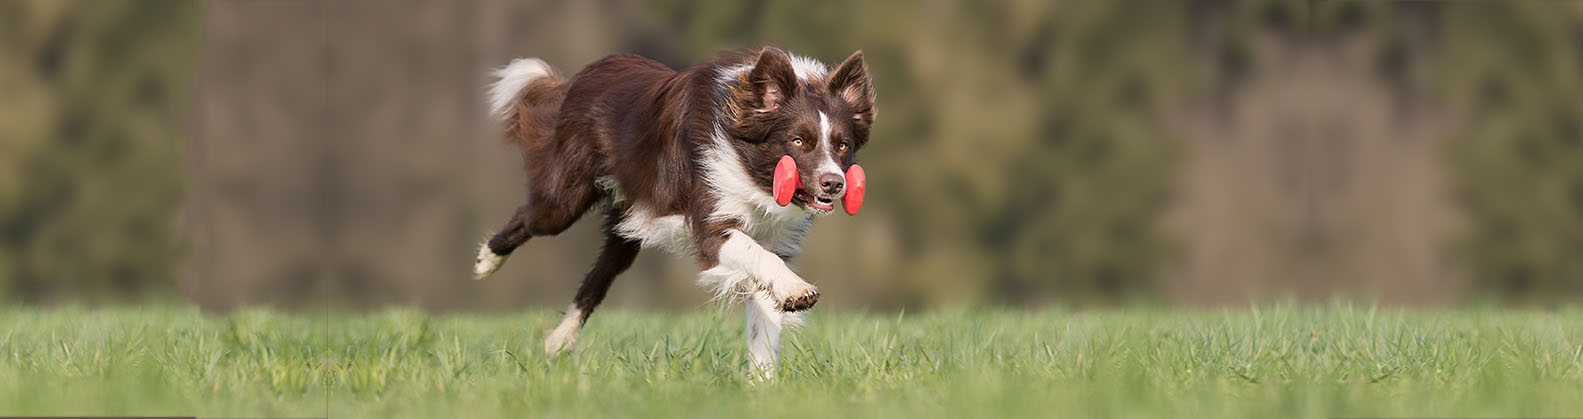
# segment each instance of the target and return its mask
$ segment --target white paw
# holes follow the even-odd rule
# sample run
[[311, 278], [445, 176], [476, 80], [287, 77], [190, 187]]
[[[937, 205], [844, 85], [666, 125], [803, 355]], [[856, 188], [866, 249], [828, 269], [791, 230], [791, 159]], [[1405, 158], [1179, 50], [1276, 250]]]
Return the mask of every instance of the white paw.
[[575, 346], [579, 332], [576, 330], [567, 330], [564, 328], [556, 328], [546, 340], [545, 345], [545, 353], [552, 356], [571, 351]]
[[473, 271], [473, 276], [475, 280], [480, 280], [486, 278], [501, 268], [508, 255], [500, 255], [493, 253], [486, 243], [480, 246]]
[[582, 325], [581, 312], [572, 307], [568, 312], [563, 320], [551, 333], [547, 338], [545, 344], [545, 353], [552, 356], [573, 350], [577, 341]]

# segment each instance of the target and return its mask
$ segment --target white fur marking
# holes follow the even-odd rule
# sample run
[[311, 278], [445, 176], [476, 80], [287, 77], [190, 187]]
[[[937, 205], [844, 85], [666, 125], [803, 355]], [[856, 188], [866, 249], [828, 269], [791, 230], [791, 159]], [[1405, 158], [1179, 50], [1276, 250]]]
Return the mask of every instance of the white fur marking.
[[692, 243], [691, 229], [684, 216], [679, 214], [656, 217], [651, 209], [643, 205], [635, 205], [628, 209], [626, 214], [616, 227], [617, 234], [625, 238], [640, 241], [645, 248], [661, 248], [678, 255], [689, 255], [694, 251]]
[[791, 313], [780, 311], [777, 302], [766, 291], [756, 291], [745, 300], [745, 336], [749, 350], [751, 366], [756, 377], [762, 379], [771, 379], [778, 360], [781, 335], [785, 330], [800, 327], [804, 322], [803, 312]]
[[822, 145], [827, 144], [830, 142], [831, 127], [827, 115], [821, 111], [819, 112], [820, 122], [820, 141]]
[[723, 85], [727, 86], [734, 85], [742, 75], [744, 73], [751, 70], [754, 66], [754, 62], [735, 65], [721, 69], [720, 73], [716, 78], [717, 85]]
[[545, 347], [546, 354], [553, 355], [572, 350], [575, 346], [578, 336], [583, 325], [582, 318], [582, 311], [573, 304], [568, 309], [561, 323], [551, 333], [546, 340]]
[[719, 264], [712, 268], [700, 272], [697, 279], [698, 284], [714, 292], [714, 299], [733, 299], [743, 297], [754, 288], [748, 273], [723, 264]]
[[509, 117], [509, 113], [512, 103], [527, 85], [536, 80], [551, 74], [551, 69], [547, 63], [537, 58], [523, 58], [512, 60], [508, 65], [495, 71], [493, 75], [499, 79], [490, 86], [488, 94], [491, 114], [503, 119]]
[[508, 255], [498, 255], [492, 252], [486, 242], [480, 245], [478, 253], [476, 257], [473, 276], [475, 280], [481, 280], [491, 275], [502, 267]]
[[[815, 287], [796, 275], [779, 256], [765, 249], [755, 240], [739, 230], [731, 230], [718, 252], [718, 265], [701, 273], [699, 279], [700, 284], [713, 287], [717, 297], [740, 296], [757, 290], [768, 290], [777, 301], [784, 301], [790, 298], [803, 296], [815, 292]], [[755, 280], [749, 282], [743, 279]]]
[[[825, 113], [819, 111], [820, 121], [821, 136], [819, 144], [821, 153], [825, 157], [817, 169], [816, 180], [819, 175], [829, 173], [844, 177], [844, 174], [834, 159], [832, 151], [834, 147], [831, 137], [831, 126]], [[835, 195], [834, 198], [839, 199], [844, 195], [845, 189], [840, 193]]]
[[827, 67], [816, 60], [806, 57], [793, 54], [789, 54], [794, 71], [799, 80], [804, 81], [824, 77], [828, 71]]
[[751, 369], [758, 379], [772, 379], [778, 356], [783, 313], [779, 311], [777, 302], [764, 291], [756, 291], [746, 300], [745, 336], [749, 350]]
[[[811, 80], [825, 77], [829, 70], [824, 64], [814, 59], [789, 53], [795, 76], [801, 81], [807, 82]], [[756, 61], [723, 68], [716, 82], [723, 84], [735, 83], [742, 73], [749, 71], [756, 65]]]

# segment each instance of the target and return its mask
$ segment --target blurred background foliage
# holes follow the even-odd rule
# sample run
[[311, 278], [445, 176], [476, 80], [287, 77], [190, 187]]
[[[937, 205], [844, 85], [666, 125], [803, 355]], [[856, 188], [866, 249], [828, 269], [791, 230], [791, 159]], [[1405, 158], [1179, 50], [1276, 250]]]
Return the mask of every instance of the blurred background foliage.
[[[183, 291], [204, 303], [248, 298], [216, 296], [215, 288], [298, 301], [329, 289], [335, 298], [439, 307], [563, 304], [596, 244], [588, 224], [547, 245], [536, 239], [491, 284], [463, 281], [475, 234], [497, 226], [520, 198], [520, 181], [478, 101], [485, 70], [516, 56], [542, 56], [568, 74], [607, 53], [635, 52], [680, 68], [726, 49], [771, 43], [830, 63], [864, 49], [880, 98], [875, 138], [860, 158], [875, 176], [863, 216], [822, 221], [799, 264], [840, 306], [890, 308], [967, 303], [1103, 302], [1134, 298], [1221, 302], [1256, 288], [1318, 296], [1350, 293], [1403, 302], [1450, 302], [1487, 297], [1540, 302], [1576, 301], [1583, 288], [1583, 2], [1156, 1], [822, 2], [759, 1], [455, 2], [241, 2], [0, 0], [0, 270], [0, 288], [11, 301], [104, 298], [172, 288], [184, 266], [214, 264], [192, 271], [209, 291]], [[691, 265], [646, 255], [632, 276], [668, 279], [616, 287], [618, 303], [702, 295], [690, 285]], [[310, 178], [284, 187], [308, 216], [236, 197], [288, 173]], [[322, 233], [278, 240], [280, 250], [229, 243], [268, 242], [281, 225], [302, 225]], [[293, 68], [323, 70], [318, 78], [277, 71], [281, 48], [304, 49]], [[322, 118], [268, 119], [269, 105], [298, 110], [327, 108]], [[1399, 228], [1442, 212], [1454, 214], [1448, 227]], [[282, 123], [326, 130], [319, 136], [268, 134]], [[225, 163], [192, 164], [196, 148]], [[322, 43], [301, 41], [322, 29]]]
[[71, 296], [99, 300], [141, 296], [150, 291], [170, 291], [179, 258], [178, 216], [182, 195], [182, 154], [189, 92], [201, 38], [198, 4], [178, 1], [121, 1], [89, 2], [0, 0], [0, 155], [0, 295], [9, 300], [52, 301]]
[[1467, 211], [1472, 225], [1455, 243], [1457, 258], [1465, 261], [1478, 290], [1543, 303], [1574, 301], [1583, 296], [1583, 24], [1579, 24], [1583, 5], [1568, 1], [1569, 12], [1541, 2], [1516, 2], [1512, 4], [1467, 4], [1444, 11], [1444, 44], [1458, 52], [1440, 55], [1430, 85], [1465, 118], [1458, 126], [1463, 128], [1451, 135], [1446, 158], [1456, 177], [1458, 204]]

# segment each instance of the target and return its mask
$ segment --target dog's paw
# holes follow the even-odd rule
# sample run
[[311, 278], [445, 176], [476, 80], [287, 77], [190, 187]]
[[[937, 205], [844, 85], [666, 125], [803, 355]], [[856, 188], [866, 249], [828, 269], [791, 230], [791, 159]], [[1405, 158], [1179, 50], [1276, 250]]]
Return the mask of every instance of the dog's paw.
[[480, 245], [473, 270], [473, 279], [478, 280], [486, 278], [501, 268], [508, 255], [500, 255], [496, 254], [490, 249], [487, 244]]
[[797, 312], [810, 309], [818, 302], [820, 295], [817, 289], [809, 284], [802, 284], [802, 288], [791, 293], [781, 301], [781, 310], [787, 312]]
[[545, 344], [545, 354], [553, 356], [573, 350], [576, 344], [578, 336], [578, 331], [561, 327], [554, 330], [547, 338]]
[[584, 321], [583, 312], [574, 305], [568, 310], [560, 324], [550, 333], [545, 342], [545, 351], [547, 355], [554, 356], [574, 349]]

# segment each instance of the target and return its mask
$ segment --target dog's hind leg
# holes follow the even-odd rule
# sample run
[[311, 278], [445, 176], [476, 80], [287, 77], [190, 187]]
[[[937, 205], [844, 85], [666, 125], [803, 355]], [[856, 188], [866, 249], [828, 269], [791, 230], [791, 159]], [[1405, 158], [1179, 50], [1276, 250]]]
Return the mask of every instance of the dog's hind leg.
[[624, 238], [615, 233], [615, 226], [620, 220], [620, 210], [612, 210], [606, 221], [605, 228], [606, 239], [602, 250], [593, 268], [588, 272], [562, 322], [552, 331], [545, 344], [546, 353], [553, 355], [573, 348], [582, 327], [596, 307], [602, 302], [616, 277], [630, 267], [641, 249], [641, 242]]
[[553, 236], [567, 229], [589, 210], [600, 196], [593, 181], [589, 179], [565, 183], [555, 192], [530, 189], [529, 203], [520, 207], [502, 230], [497, 233], [479, 248], [474, 267], [474, 279], [480, 279], [487, 277], [499, 269], [511, 252], [534, 236]]
[[528, 205], [520, 206], [503, 228], [480, 246], [475, 262], [474, 273], [474, 279], [484, 279], [499, 269], [510, 254], [530, 238], [525, 224], [528, 217]]

